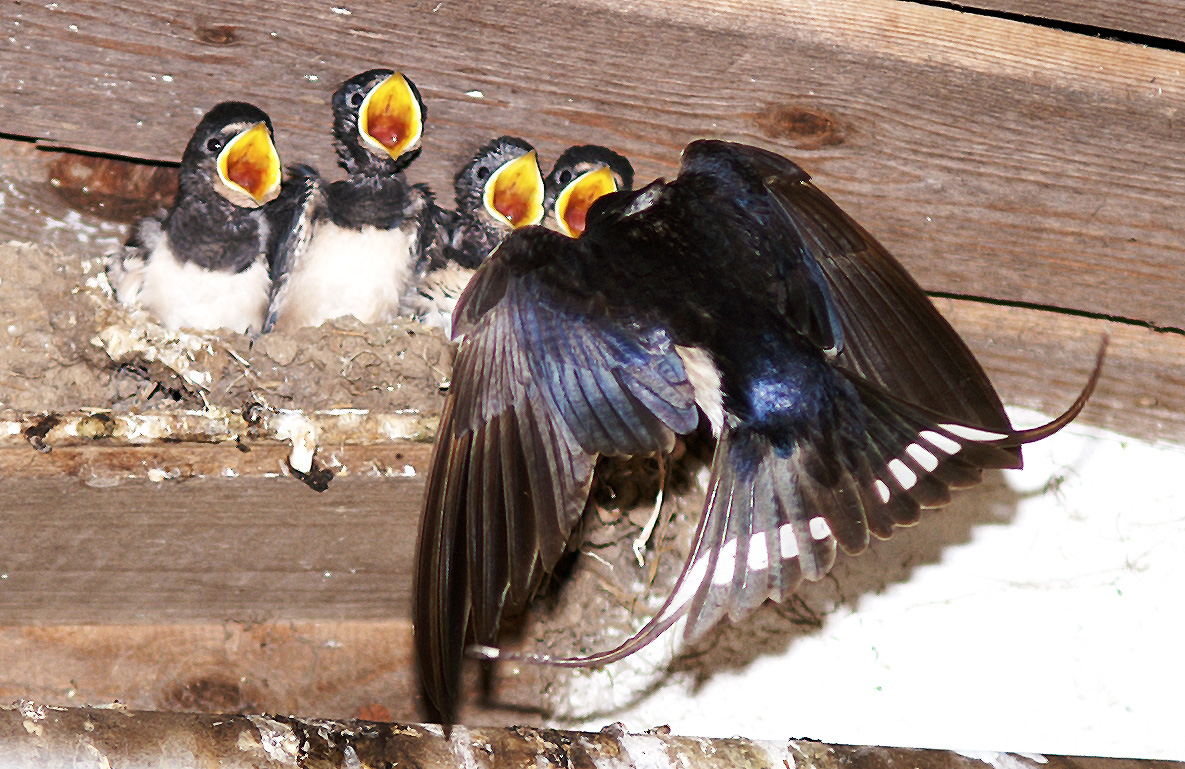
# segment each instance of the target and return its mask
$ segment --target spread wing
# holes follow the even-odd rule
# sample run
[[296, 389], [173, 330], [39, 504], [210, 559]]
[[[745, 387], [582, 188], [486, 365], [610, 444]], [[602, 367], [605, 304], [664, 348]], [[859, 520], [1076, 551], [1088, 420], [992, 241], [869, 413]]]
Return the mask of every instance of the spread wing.
[[721, 156], [761, 177], [769, 194], [769, 203], [781, 212], [780, 222], [773, 225], [790, 245], [783, 257], [796, 263], [800, 260], [816, 265], [823, 275], [841, 330], [843, 344], [836, 363], [877, 384], [896, 397], [941, 413], [952, 419], [994, 430], [1012, 429], [1000, 400], [984, 371], [965, 344], [909, 274], [887, 250], [810, 181], [809, 175], [794, 163], [778, 155], [757, 148], [717, 141], [694, 142], [684, 153], [685, 161]]
[[322, 180], [316, 170], [306, 165], [295, 165], [290, 168], [290, 177], [277, 198], [268, 204], [265, 210], [270, 226], [268, 253], [269, 269], [272, 282], [268, 315], [263, 328], [264, 333], [270, 332], [276, 323], [276, 310], [280, 305], [291, 269], [306, 251], [311, 241], [316, 221], [324, 215], [326, 207]]
[[688, 558], [663, 607], [643, 628], [613, 650], [587, 656], [559, 659], [536, 655], [501, 654], [497, 656], [571, 667], [603, 665], [635, 653], [685, 616], [684, 637], [690, 643], [726, 617], [738, 622], [767, 599], [786, 602], [804, 579], [819, 580], [833, 568], [837, 544], [851, 554], [866, 548], [870, 533], [886, 539], [896, 527], [917, 523], [922, 509], [949, 504], [952, 490], [977, 485], [983, 469], [1019, 467], [1014, 448], [1047, 437], [1067, 425], [1081, 412], [1098, 382], [1107, 346], [1104, 338], [1091, 377], [1069, 410], [1048, 423], [1030, 430], [990, 432], [949, 421], [944, 415], [900, 400], [854, 375], [850, 379], [859, 406], [839, 418], [845, 423], [860, 422], [861, 428], [801, 434], [790, 446], [774, 447], [767, 437], [730, 417], [723, 429], [713, 459], [706, 503]]
[[[663, 331], [636, 321], [612, 317], [593, 297], [575, 297], [556, 276], [557, 262], [580, 258], [578, 243], [536, 227], [514, 233], [477, 272], [454, 312], [455, 335], [463, 335], [427, 481], [418, 547], [414, 613], [416, 654], [425, 695], [444, 723], [451, 723], [455, 715], [462, 658], [467, 641], [493, 645], [503, 618], [520, 612], [561, 555], [585, 507], [596, 458], [602, 454], [640, 454], [671, 449], [675, 434], [691, 432], [699, 421], [692, 388], [675, 347]], [[567, 248], [566, 260], [551, 259]]]

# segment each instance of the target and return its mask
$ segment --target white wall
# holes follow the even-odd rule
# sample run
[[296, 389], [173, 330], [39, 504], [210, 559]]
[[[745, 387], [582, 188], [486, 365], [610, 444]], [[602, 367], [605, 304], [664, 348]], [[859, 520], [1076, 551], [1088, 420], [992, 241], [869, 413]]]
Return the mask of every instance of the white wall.
[[[1075, 424], [1053, 438], [1025, 449], [1026, 469], [990, 476], [982, 487], [958, 495], [952, 505], [858, 557], [841, 560], [832, 579], [808, 587], [804, 595], [813, 607], [832, 608], [819, 629], [794, 626], [769, 604], [744, 628], [722, 628], [695, 659], [680, 664], [649, 694], [637, 697], [630, 667], [645, 667], [646, 660], [627, 662], [596, 675], [575, 677], [571, 691], [575, 712], [583, 693], [605, 686], [627, 706], [567, 724], [595, 728], [617, 720], [636, 730], [668, 723], [677, 734], [778, 739], [804, 737], [842, 743], [1185, 759], [1185, 494], [1185, 450], [1178, 446], [1158, 446]], [[1039, 414], [1012, 410], [1017, 426], [1043, 422]]]

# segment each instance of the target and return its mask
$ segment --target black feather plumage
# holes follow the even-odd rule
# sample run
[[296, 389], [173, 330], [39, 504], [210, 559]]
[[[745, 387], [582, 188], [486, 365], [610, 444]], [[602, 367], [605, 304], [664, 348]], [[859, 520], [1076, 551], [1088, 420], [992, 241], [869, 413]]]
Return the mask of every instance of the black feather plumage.
[[[806, 173], [784, 158], [744, 145], [704, 141], [688, 146], [678, 179], [604, 197], [591, 206], [584, 234], [576, 240], [538, 227], [514, 231], [479, 269], [454, 311], [455, 336], [463, 337], [427, 483], [417, 559], [414, 615], [416, 656], [428, 704], [444, 724], [455, 720], [461, 660], [466, 643], [493, 646], [504, 617], [520, 611], [560, 557], [586, 504], [593, 467], [598, 456], [668, 450], [675, 435], [695, 430], [701, 409], [719, 432], [707, 500], [689, 558], [664, 608], [642, 631], [611, 652], [559, 663], [596, 665], [635, 651], [683, 616], [687, 638], [699, 637], [723, 617], [741, 618], [767, 598], [786, 600], [803, 579], [819, 579], [832, 567], [837, 547], [858, 553], [870, 539], [916, 521], [921, 509], [948, 503], [951, 490], [976, 483], [983, 468], [1019, 467], [1019, 446], [1062, 427], [1085, 405], [1099, 369], [1069, 412], [1038, 431], [1015, 432], [980, 365], [897, 262], [809, 182]], [[962, 425], [990, 431], [971, 439]]]

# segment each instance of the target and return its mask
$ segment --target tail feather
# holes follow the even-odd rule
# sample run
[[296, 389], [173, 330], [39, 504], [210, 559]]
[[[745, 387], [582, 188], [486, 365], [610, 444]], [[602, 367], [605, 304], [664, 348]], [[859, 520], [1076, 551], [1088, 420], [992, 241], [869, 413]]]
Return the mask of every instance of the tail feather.
[[815, 435], [800, 439], [789, 451], [776, 449], [764, 435], [730, 417], [721, 433], [713, 460], [708, 497], [691, 551], [666, 602], [652, 620], [618, 647], [603, 653], [572, 658], [506, 653], [486, 647], [480, 650], [483, 657], [514, 659], [568, 667], [598, 666], [621, 659], [644, 647], [685, 616], [684, 639], [694, 642], [723, 618], [741, 619], [768, 598], [785, 602], [804, 579], [817, 580], [824, 576], [834, 564], [837, 542], [849, 552], [859, 552], [867, 543], [869, 533], [886, 539], [896, 527], [918, 522], [921, 509], [945, 505], [951, 498], [950, 490], [978, 484], [984, 469], [1019, 467], [1019, 446], [1053, 435], [1081, 412], [1098, 381], [1108, 341], [1104, 338], [1092, 375], [1071, 408], [1049, 423], [1029, 430], [986, 429], [959, 423], [926, 408], [907, 403], [854, 376], [850, 378], [862, 407], [863, 430], [839, 430], [847, 442], [838, 447], [832, 439]]

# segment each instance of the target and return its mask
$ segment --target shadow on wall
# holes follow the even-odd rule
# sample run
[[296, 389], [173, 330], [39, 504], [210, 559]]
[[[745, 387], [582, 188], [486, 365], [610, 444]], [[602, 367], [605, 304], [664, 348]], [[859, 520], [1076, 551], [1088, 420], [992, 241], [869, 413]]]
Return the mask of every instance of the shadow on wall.
[[718, 673], [742, 670], [760, 657], [785, 655], [797, 639], [822, 632], [828, 616], [842, 608], [857, 611], [864, 595], [878, 595], [894, 585], [909, 582], [916, 568], [940, 563], [948, 549], [969, 543], [979, 526], [1008, 525], [1015, 518], [1024, 495], [1009, 487], [1001, 471], [986, 472], [982, 485], [956, 493], [950, 506], [925, 512], [917, 526], [896, 529], [890, 540], [873, 540], [866, 552], [851, 557], [841, 552], [830, 575], [817, 582], [804, 584], [790, 603], [783, 605], [768, 602], [739, 625], [723, 624], [693, 646], [683, 651], [670, 666], [671, 674], [692, 674], [696, 690]]

